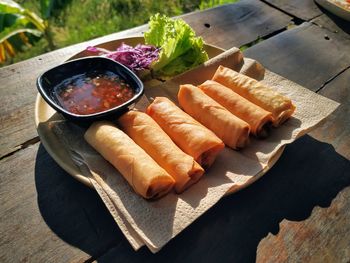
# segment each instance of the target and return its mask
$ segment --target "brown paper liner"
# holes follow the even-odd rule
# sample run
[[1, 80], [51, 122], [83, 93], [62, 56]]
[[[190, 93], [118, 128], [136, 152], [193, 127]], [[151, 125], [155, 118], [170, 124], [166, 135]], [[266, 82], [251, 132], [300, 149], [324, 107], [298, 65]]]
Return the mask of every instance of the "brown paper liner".
[[252, 138], [249, 146], [243, 150], [238, 152], [227, 148], [219, 155], [214, 164], [199, 182], [183, 193], [179, 195], [171, 193], [157, 201], [147, 201], [135, 194], [129, 185], [117, 171], [85, 142], [82, 135], [84, 130], [64, 121], [55, 121], [44, 123], [41, 127], [54, 132], [64, 144], [76, 165], [80, 168], [81, 172], [89, 178], [108, 209], [127, 239], [135, 250], [145, 245], [154, 253], [158, 251], [168, 242], [219, 201], [228, 191], [235, 192], [250, 184], [263, 175], [280, 154], [286, 144], [291, 143], [298, 138], [308, 132], [335, 110], [339, 104], [331, 100], [321, 96], [271, 72], [265, 70], [260, 64], [253, 60], [243, 58], [242, 53], [236, 48], [232, 48], [204, 64], [198, 68], [177, 77], [170, 81], [163, 83], [152, 81], [146, 84], [145, 96], [135, 107], [144, 110], [153, 96], [166, 96], [175, 102], [179, 84], [189, 83], [197, 85], [211, 78], [216, 69], [220, 65], [232, 68], [264, 82], [281, 93], [291, 98], [297, 109], [292, 118], [278, 128], [273, 130], [267, 139], [263, 140]]

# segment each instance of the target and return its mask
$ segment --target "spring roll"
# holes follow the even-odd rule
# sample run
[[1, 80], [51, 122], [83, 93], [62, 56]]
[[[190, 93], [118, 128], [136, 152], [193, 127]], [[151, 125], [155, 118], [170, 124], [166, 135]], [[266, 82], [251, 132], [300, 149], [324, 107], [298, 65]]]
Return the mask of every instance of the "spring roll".
[[166, 97], [156, 97], [154, 101], [149, 106], [147, 109], [147, 114], [151, 116], [159, 125], [179, 147], [181, 149], [186, 153], [194, 158], [196, 162], [200, 164], [205, 169], [210, 167], [219, 153], [224, 147], [224, 143], [211, 131], [202, 125], [184, 112]]
[[273, 125], [277, 127], [287, 120], [293, 114], [295, 110], [295, 106], [290, 99], [277, 92], [258, 81], [245, 75], [239, 73], [231, 69], [221, 66], [219, 66], [212, 79], [213, 80], [231, 89], [235, 92], [257, 105], [268, 111], [272, 113], [273, 117]]
[[202, 91], [239, 118], [245, 121], [250, 125], [252, 134], [260, 138], [264, 138], [268, 135], [268, 131], [273, 119], [272, 114], [260, 107], [239, 95], [230, 89], [216, 82], [217, 81], [208, 80], [199, 86]]
[[175, 179], [175, 192], [180, 193], [200, 179], [204, 172], [203, 168], [190, 156], [183, 152], [150, 116], [145, 113], [138, 111], [129, 111], [123, 115], [118, 119], [118, 123], [122, 130], [129, 136], [142, 148], [163, 168]]
[[190, 115], [195, 119], [212, 131], [228, 146], [234, 149], [239, 149], [244, 147], [249, 141], [249, 136], [250, 128], [249, 124], [234, 115], [214, 100], [205, 94], [202, 90], [195, 86], [188, 84], [184, 85], [181, 85], [178, 93], [178, 100], [181, 107]]
[[129, 137], [110, 122], [103, 121], [92, 124], [84, 135], [85, 140], [98, 152], [118, 170], [138, 194], [147, 199], [158, 198], [169, 192], [173, 187], [175, 183], [174, 179], [162, 168], [140, 147]]

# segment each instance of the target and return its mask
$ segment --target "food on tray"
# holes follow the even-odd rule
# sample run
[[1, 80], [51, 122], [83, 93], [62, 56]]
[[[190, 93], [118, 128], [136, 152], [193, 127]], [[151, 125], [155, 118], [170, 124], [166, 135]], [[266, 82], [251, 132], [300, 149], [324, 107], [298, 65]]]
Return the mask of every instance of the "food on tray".
[[196, 37], [194, 31], [186, 22], [181, 19], [172, 19], [164, 15], [156, 14], [150, 18], [149, 29], [144, 35], [145, 43], [161, 48], [160, 49], [159, 59], [152, 63], [152, 68], [154, 76], [167, 77], [174, 76], [201, 64], [209, 59], [204, 47], [203, 39], [200, 37]]
[[95, 55], [105, 56], [114, 60], [126, 66], [136, 73], [140, 71], [150, 69], [151, 63], [159, 58], [159, 48], [154, 47], [156, 46], [139, 44], [134, 47], [123, 43], [114, 51], [110, 51], [102, 48], [88, 46], [87, 49], [88, 51], [97, 54]]
[[224, 143], [211, 131], [205, 127], [186, 113], [184, 112], [166, 97], [156, 97], [154, 101], [147, 107], [147, 112], [169, 136], [183, 151], [191, 156], [205, 169], [209, 168], [211, 166], [219, 152], [224, 149]]
[[142, 148], [163, 168], [175, 179], [175, 192], [180, 193], [200, 179], [204, 172], [203, 168], [194, 160], [194, 158], [184, 153], [171, 139], [151, 117], [145, 113], [138, 111], [129, 111], [123, 115], [118, 119], [118, 123], [122, 130], [129, 136]]
[[271, 113], [258, 106], [241, 96], [236, 93], [230, 89], [222, 85], [215, 81], [209, 80], [202, 83], [199, 87], [203, 92], [209, 96], [236, 116], [246, 122], [250, 125], [252, 134], [260, 138], [268, 136], [268, 129], [272, 122], [273, 118]]
[[83, 115], [86, 115], [104, 111], [120, 105], [128, 101], [134, 97], [135, 93], [133, 89], [125, 80], [115, 73], [108, 71], [94, 71], [74, 76], [70, 79], [66, 79], [54, 88], [54, 94], [61, 105], [67, 110], [72, 113]]
[[86, 132], [84, 136], [85, 140], [120, 172], [137, 193], [147, 199], [161, 197], [170, 191], [173, 187], [175, 182], [173, 178], [162, 168], [140, 147], [129, 137], [110, 122], [103, 121], [93, 123]]
[[349, 12], [350, 12], [350, 0], [327, 0], [330, 2], [344, 9]]
[[184, 85], [181, 85], [178, 93], [178, 100], [181, 107], [190, 115], [195, 119], [212, 131], [228, 146], [235, 149], [243, 148], [249, 141], [249, 136], [250, 128], [249, 124], [235, 116], [222, 106], [203, 92], [202, 90], [195, 86], [188, 84]]
[[257, 105], [272, 113], [273, 115], [273, 125], [277, 127], [289, 118], [294, 113], [295, 107], [290, 99], [277, 92], [254, 79], [247, 76], [239, 73], [231, 69], [221, 66], [219, 66], [212, 79], [231, 89], [235, 92]]
[[169, 78], [188, 70], [199, 65], [208, 60], [208, 55], [204, 48], [204, 43], [202, 37], [196, 37], [194, 30], [182, 19], [173, 19], [164, 15], [156, 14], [150, 18], [149, 25], [149, 30], [144, 35], [145, 44], [139, 44], [134, 47], [124, 44], [124, 43], [114, 51], [110, 51], [102, 48], [88, 46], [86, 50], [96, 55], [105, 56], [123, 64], [128, 67], [144, 79], [150, 78], [150, 70], [152, 77], [161, 78]]

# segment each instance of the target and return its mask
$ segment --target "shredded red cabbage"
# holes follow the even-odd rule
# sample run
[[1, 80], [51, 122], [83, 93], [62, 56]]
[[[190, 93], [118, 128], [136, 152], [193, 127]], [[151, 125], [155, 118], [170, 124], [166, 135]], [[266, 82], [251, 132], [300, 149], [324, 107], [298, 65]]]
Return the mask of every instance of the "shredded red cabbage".
[[86, 49], [91, 52], [96, 53], [99, 55], [105, 56], [114, 60], [126, 66], [135, 72], [137, 72], [145, 69], [149, 69], [152, 62], [158, 59], [159, 55], [159, 49], [151, 45], [147, 45], [139, 44], [134, 47], [128, 45], [123, 43], [115, 51], [111, 51], [104, 49], [90, 46]]

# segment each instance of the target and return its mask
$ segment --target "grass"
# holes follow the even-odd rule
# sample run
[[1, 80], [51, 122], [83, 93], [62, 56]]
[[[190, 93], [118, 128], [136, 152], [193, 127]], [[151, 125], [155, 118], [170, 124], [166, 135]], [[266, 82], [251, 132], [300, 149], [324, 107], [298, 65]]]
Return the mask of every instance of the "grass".
[[[193, 11], [207, 9], [218, 5], [237, 2], [237, 0], [160, 0], [157, 1], [153, 0], [57, 0], [56, 5], [48, 21], [55, 48], [60, 48], [91, 39], [130, 28], [147, 23], [150, 16], [158, 12], [170, 16], [176, 16]], [[5, 63], [10, 64], [42, 54], [50, 51], [47, 41], [43, 38], [30, 47], [24, 47], [22, 51], [17, 53], [15, 57]], [[19, 3], [26, 8], [30, 9], [39, 14], [39, 1], [35, 0], [20, 0]]]

